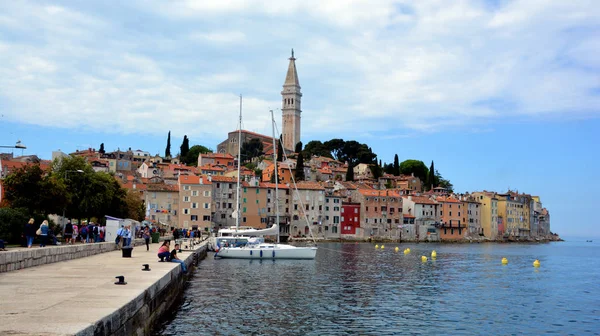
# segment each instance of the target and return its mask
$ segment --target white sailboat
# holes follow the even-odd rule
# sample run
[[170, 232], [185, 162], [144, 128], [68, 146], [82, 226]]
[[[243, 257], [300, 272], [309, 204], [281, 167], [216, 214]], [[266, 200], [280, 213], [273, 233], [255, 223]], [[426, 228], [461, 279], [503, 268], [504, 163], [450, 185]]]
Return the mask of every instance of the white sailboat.
[[[248, 243], [242, 246], [224, 246], [219, 248], [215, 257], [242, 259], [313, 259], [316, 257], [317, 247], [301, 247], [279, 243], [279, 213], [278, 190], [278, 174], [275, 137], [275, 121], [271, 110], [273, 139], [273, 154], [275, 177], [275, 199], [276, 223], [270, 228], [259, 230], [255, 229], [243, 230], [232, 232], [228, 232], [234, 237], [239, 236], [243, 236], [247, 237]], [[265, 243], [262, 237], [266, 235], [277, 235], [277, 243]], [[239, 215], [236, 219], [237, 226], [239, 229]], [[239, 170], [238, 172], [238, 196], [239, 194]], [[238, 153], [238, 163], [239, 161], [239, 151]], [[239, 208], [240, 207], [236, 207], [236, 212]]]

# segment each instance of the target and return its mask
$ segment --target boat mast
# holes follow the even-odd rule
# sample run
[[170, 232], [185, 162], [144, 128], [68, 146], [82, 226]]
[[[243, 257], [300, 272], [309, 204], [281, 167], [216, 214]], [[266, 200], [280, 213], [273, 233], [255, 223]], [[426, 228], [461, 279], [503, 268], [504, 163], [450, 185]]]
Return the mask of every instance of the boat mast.
[[237, 180], [236, 213], [236, 231], [239, 230], [240, 222], [240, 182], [241, 160], [241, 142], [242, 120], [242, 96], [240, 93], [239, 119], [238, 140], [238, 152], [237, 159], [238, 163], [237, 172]]
[[[277, 243], [281, 242], [280, 241], [279, 228], [279, 212], [278, 185], [279, 183], [278, 178], [277, 155], [277, 149], [275, 139], [275, 122], [273, 110], [270, 110], [271, 115], [272, 119], [272, 132], [273, 154], [274, 165], [275, 179], [275, 198], [274, 196], [275, 201], [276, 223], [278, 228], [277, 237]], [[278, 144], [281, 146], [282, 145], [278, 140]]]

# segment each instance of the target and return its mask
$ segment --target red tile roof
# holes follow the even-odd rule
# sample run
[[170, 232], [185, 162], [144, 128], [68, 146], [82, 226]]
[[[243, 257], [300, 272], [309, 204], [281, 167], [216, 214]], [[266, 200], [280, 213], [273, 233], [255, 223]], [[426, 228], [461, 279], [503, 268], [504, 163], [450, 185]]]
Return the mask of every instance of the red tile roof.
[[[320, 184], [316, 182], [312, 182], [300, 181], [301, 182], [297, 182], [296, 185], [297, 189], [312, 190], [324, 190], [324, 187]], [[292, 185], [289, 187], [293, 187]]]
[[[410, 196], [413, 202], [419, 204], [432, 204], [430, 205], [438, 204], [438, 203], [432, 200], [427, 197], [417, 196]], [[409, 196], [402, 197], [408, 200], [409, 198]]]
[[213, 182], [231, 182], [235, 183], [237, 182], [237, 178], [236, 177], [218, 176], [213, 176], [211, 177]]
[[[261, 188], [275, 189], [276, 184], [275, 183], [265, 182], [261, 182], [260, 185]], [[279, 189], [287, 189], [290, 187], [286, 184], [281, 184], [282, 183], [278, 184], [278, 186]]]

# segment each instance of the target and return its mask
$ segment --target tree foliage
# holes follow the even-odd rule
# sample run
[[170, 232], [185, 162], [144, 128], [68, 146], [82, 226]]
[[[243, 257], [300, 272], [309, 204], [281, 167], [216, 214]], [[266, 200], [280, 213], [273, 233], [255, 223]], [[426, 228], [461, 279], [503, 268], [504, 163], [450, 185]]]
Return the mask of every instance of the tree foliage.
[[165, 156], [166, 158], [170, 158], [171, 156], [171, 132], [169, 131], [168, 133], [167, 144], [165, 152]]
[[428, 176], [426, 183], [426, 189], [432, 189], [438, 186], [438, 179], [436, 176], [437, 171], [435, 169], [433, 159], [432, 161], [429, 169]]
[[186, 134], [184, 137], [182, 143], [180, 147], [180, 160], [188, 155], [190, 149], [189, 144], [189, 140]]
[[298, 155], [296, 167], [295, 172], [295, 180], [297, 181], [301, 181], [305, 180], [304, 165], [304, 159], [302, 154]]
[[311, 158], [313, 155], [326, 157], [333, 158], [330, 151], [327, 146], [325, 146], [322, 142], [317, 140], [315, 140], [308, 142], [304, 147], [303, 153], [307, 158]]
[[301, 154], [303, 149], [303, 145], [301, 141], [299, 142], [295, 145], [295, 153]]
[[400, 164], [400, 170], [401, 174], [409, 175], [413, 174], [417, 177], [422, 181], [426, 181], [428, 174], [428, 169], [422, 161], [409, 159], [404, 161]]
[[276, 161], [278, 162], [282, 162], [284, 157], [283, 144], [282, 136], [281, 134], [279, 140], [276, 145], [277, 147], [277, 154]]
[[445, 188], [448, 192], [453, 192], [453, 184], [448, 180], [442, 177], [442, 176], [436, 169], [435, 173], [435, 177], [437, 186]]
[[139, 221], [143, 221], [145, 218], [145, 205], [139, 194], [136, 192], [131, 190], [127, 190], [125, 196], [125, 202], [127, 209], [127, 217]]
[[377, 164], [370, 164], [369, 167], [373, 176], [374, 179], [378, 181], [379, 177], [383, 176], [383, 170], [381, 166]]
[[31, 213], [24, 209], [0, 208], [0, 236], [4, 240], [11, 243], [18, 243], [21, 239], [21, 235], [23, 231], [24, 226], [27, 222], [31, 216]]
[[393, 169], [393, 173], [391, 173], [395, 176], [399, 176], [400, 174], [400, 170], [399, 159], [397, 154], [395, 154], [394, 158]]
[[351, 163], [348, 163], [348, 165], [346, 175], [346, 181], [354, 181], [354, 171], [353, 167]]
[[254, 138], [247, 142], [244, 142], [241, 147], [241, 162], [250, 162], [253, 158], [260, 157], [263, 153], [263, 144], [260, 139]]
[[199, 155], [201, 154], [212, 153], [212, 150], [204, 146], [200, 145], [193, 145], [189, 150], [186, 156], [181, 158], [182, 162], [183, 162], [187, 165], [192, 166], [197, 166], [198, 160]]
[[382, 168], [384, 173], [394, 175], [395, 169], [394, 171], [394, 166], [393, 164], [389, 164], [385, 163], [387, 164], [383, 164]]
[[105, 152], [104, 143], [102, 143], [101, 142], [100, 147], [98, 151], [101, 154], [105, 154]]
[[24, 208], [31, 214], [39, 213], [44, 215], [58, 213], [67, 204], [68, 200], [65, 190], [65, 185], [47, 172], [42, 169], [39, 164], [30, 164], [18, 169], [7, 176], [3, 182], [4, 196], [11, 208]]

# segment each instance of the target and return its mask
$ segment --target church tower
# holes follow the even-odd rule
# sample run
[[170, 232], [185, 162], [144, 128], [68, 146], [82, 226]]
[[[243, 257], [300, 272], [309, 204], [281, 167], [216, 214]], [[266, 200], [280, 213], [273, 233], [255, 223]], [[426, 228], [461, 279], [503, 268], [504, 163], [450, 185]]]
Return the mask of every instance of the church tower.
[[300, 142], [301, 128], [301, 99], [302, 95], [297, 73], [295, 62], [294, 52], [292, 48], [291, 55], [286, 77], [281, 94], [282, 96], [282, 122], [283, 126], [282, 135], [284, 148], [293, 151], [297, 143]]

